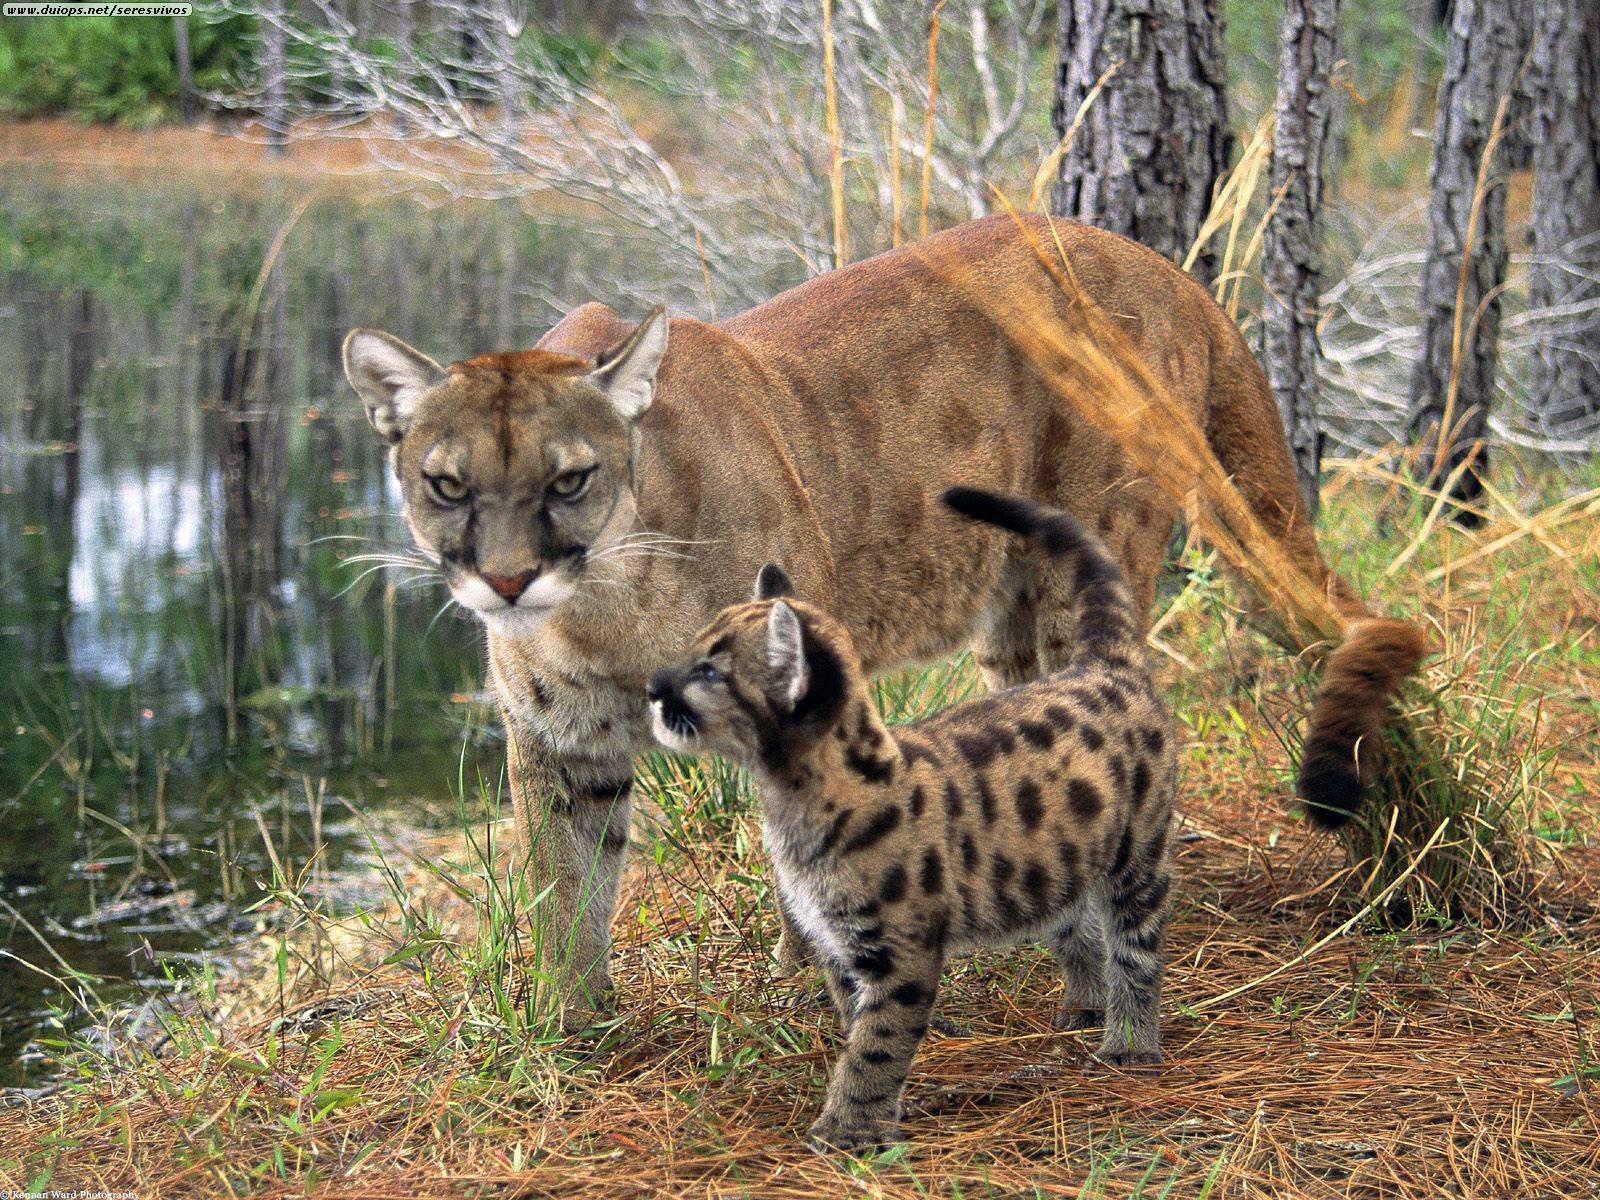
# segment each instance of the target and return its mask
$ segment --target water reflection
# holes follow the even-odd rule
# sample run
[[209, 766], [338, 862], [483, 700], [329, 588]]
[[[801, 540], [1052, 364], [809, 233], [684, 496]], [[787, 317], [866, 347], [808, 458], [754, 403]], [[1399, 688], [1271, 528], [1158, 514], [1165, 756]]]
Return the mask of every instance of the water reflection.
[[[112, 981], [161, 979], [160, 963], [229, 935], [264, 869], [259, 811], [283, 854], [302, 864], [313, 856], [311, 825], [344, 797], [365, 808], [388, 799], [415, 808], [448, 796], [469, 710], [458, 699], [480, 687], [479, 637], [473, 625], [437, 616], [443, 591], [360, 574], [345, 560], [361, 551], [402, 543], [386, 461], [338, 372], [339, 339], [352, 323], [392, 328], [443, 358], [527, 343], [578, 298], [604, 298], [633, 309], [640, 292], [694, 311], [693, 291], [649, 278], [638, 247], [602, 242], [484, 205], [425, 211], [411, 205], [318, 201], [294, 226], [275, 269], [258, 289], [264, 259], [296, 198], [268, 193], [200, 201], [180, 189], [86, 187], [10, 178], [0, 219], [0, 374], [21, 384], [0, 401], [0, 905], [4, 948], [59, 977], [69, 968]], [[0, 965], [0, 1084], [21, 1081], [23, 1048], [39, 1034], [42, 1009], [67, 1002], [72, 990], [9, 960]], [[360, 841], [328, 817], [327, 865], [335, 870]], [[489, 737], [481, 737], [485, 770], [497, 770]]]

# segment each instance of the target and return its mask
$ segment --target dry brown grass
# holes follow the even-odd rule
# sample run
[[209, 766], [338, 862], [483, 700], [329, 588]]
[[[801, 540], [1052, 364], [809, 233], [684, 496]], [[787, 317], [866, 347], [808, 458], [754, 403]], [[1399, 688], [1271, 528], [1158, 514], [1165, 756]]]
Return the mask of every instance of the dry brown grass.
[[[0, 1182], [19, 1188], [47, 1161], [53, 1188], [134, 1189], [139, 1195], [299, 1194], [311, 1177], [320, 1196], [424, 1196], [484, 1193], [548, 1196], [1074, 1195], [1088, 1181], [1094, 1195], [1243, 1195], [1376, 1197], [1566, 1195], [1600, 1171], [1593, 1031], [1600, 988], [1600, 922], [1588, 918], [1543, 941], [1462, 931], [1403, 941], [1349, 938], [1214, 1012], [1186, 1013], [1294, 958], [1327, 919], [1315, 899], [1296, 900], [1331, 869], [1327, 845], [1313, 846], [1229, 778], [1241, 763], [1191, 755], [1185, 771], [1238, 797], [1192, 811], [1178, 850], [1179, 895], [1166, 1013], [1170, 1062], [1154, 1075], [1086, 1074], [1084, 1039], [1048, 1030], [1055, 973], [1038, 953], [993, 956], [953, 972], [942, 1003], [967, 1034], [930, 1037], [908, 1090], [912, 1150], [901, 1163], [853, 1168], [815, 1158], [802, 1143], [834, 1045], [832, 1023], [813, 1000], [795, 1012], [776, 1007], [792, 995], [751, 935], [715, 904], [693, 916], [694, 870], [635, 870], [617, 932], [628, 1015], [603, 1050], [574, 1038], [526, 1054], [521, 1080], [489, 1064], [469, 1029], [428, 1051], [416, 1025], [450, 1025], [426, 983], [404, 966], [380, 967], [334, 993], [350, 1015], [326, 1075], [310, 1082], [331, 1026], [302, 1018], [329, 998], [312, 989], [294, 999], [277, 1034], [271, 1008], [241, 1015], [225, 1032], [234, 1052], [180, 1056], [94, 1083], [70, 1107], [54, 1101], [8, 1116], [10, 1150], [31, 1155], [28, 1170], [0, 1169]], [[751, 865], [734, 845], [754, 832], [741, 823], [696, 855], [720, 888]], [[777, 1021], [796, 1042], [786, 1053], [773, 1045]], [[277, 1036], [276, 1067], [260, 1066]]]
[[[1423, 610], [1436, 627], [1475, 627], [1478, 641], [1561, 646], [1562, 655], [1525, 654], [1555, 748], [1525, 799], [1547, 836], [1568, 844], [1535, 925], [1517, 930], [1458, 921], [1396, 932], [1349, 919], [1335, 895], [1349, 867], [1339, 846], [1284, 813], [1288, 753], [1267, 718], [1296, 702], [1291, 663], [1240, 648], [1239, 623], [1216, 584], [1189, 583], [1162, 632], [1189, 667], [1167, 669], [1193, 736], [1185, 752], [1169, 985], [1163, 1008], [1169, 1062], [1149, 1076], [1086, 1072], [1086, 1038], [1049, 1030], [1057, 975], [1037, 950], [988, 954], [949, 971], [942, 1008], [965, 1032], [931, 1036], [911, 1075], [907, 1152], [869, 1165], [822, 1161], [802, 1145], [836, 1044], [833, 1019], [811, 991], [772, 974], [775, 918], [763, 889], [757, 824], [710, 775], [677, 767], [648, 781], [666, 808], [667, 834], [642, 824], [615, 932], [625, 1015], [608, 1034], [561, 1038], [497, 1019], [484, 1002], [485, 980], [437, 953], [383, 966], [401, 919], [391, 910], [371, 929], [305, 929], [293, 939], [281, 1002], [269, 947], [252, 985], [194, 1008], [162, 1051], [6, 1114], [0, 1185], [136, 1191], [139, 1195], [538, 1196], [1072, 1196], [1477, 1197], [1582, 1195], [1600, 1175], [1600, 927], [1595, 807], [1600, 657], [1592, 595], [1600, 519], [1562, 519], [1585, 504], [1557, 499], [1537, 516], [1504, 513], [1476, 532], [1439, 531], [1394, 578], [1400, 590], [1444, 566], [1450, 581]], [[1425, 512], [1406, 488], [1386, 489], [1372, 464], [1347, 464], [1328, 491], [1327, 535], [1356, 573], [1376, 575], [1408, 545]], [[462, 842], [445, 838], [400, 873], [412, 913], [436, 907], [444, 935], [470, 950], [483, 911], [418, 864], [464, 859]], [[958, 671], [892, 693], [916, 707], [942, 704], [967, 683]], [[1532, 582], [1526, 606], [1507, 608], [1504, 579]], [[1551, 546], [1527, 532], [1487, 555], [1482, 549], [1530, 524]]]

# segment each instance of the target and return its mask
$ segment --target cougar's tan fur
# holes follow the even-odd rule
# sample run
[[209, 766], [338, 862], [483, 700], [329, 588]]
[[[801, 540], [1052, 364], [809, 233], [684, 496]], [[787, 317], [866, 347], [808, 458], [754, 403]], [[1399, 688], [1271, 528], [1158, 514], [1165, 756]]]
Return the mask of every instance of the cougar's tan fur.
[[[1061, 318], [1067, 301], [1036, 260], [1030, 238], [1053, 244], [1042, 217], [982, 219], [812, 280], [719, 325], [674, 318], [657, 369], [658, 321], [637, 328], [598, 303], [577, 308], [527, 353], [482, 356], [445, 369], [388, 336], [357, 331], [347, 345], [347, 369], [381, 434], [392, 440], [410, 525], [422, 546], [442, 556], [459, 597], [489, 596], [481, 576], [539, 572], [530, 589], [551, 602], [531, 615], [486, 613], [490, 671], [508, 729], [513, 796], [534, 895], [551, 886], [544, 912], [558, 936], [576, 1020], [608, 989], [608, 927], [625, 846], [633, 756], [650, 746], [644, 685], [770, 560], [784, 565], [799, 594], [842, 621], [868, 674], [972, 646], [990, 686], [1013, 684], [1064, 666], [1071, 640], [1069, 581], [1056, 565], [949, 512], [937, 500], [941, 488], [959, 483], [1025, 496], [1066, 510], [1102, 539], [1125, 569], [1138, 611], [1148, 613], [1175, 511], [1150, 483], [1131, 477], [1119, 452], [1038, 380], [975, 302], [971, 288], [1023, 297], [1043, 322]], [[1236, 328], [1200, 285], [1156, 253], [1114, 234], [1059, 220], [1054, 231], [1083, 290], [1122, 326], [1158, 376], [1190, 411], [1270, 532], [1351, 613], [1365, 611], [1319, 556], [1267, 382]], [[548, 491], [576, 465], [594, 468], [577, 507], [558, 505]], [[468, 507], [440, 507], [428, 470], [471, 492]]]

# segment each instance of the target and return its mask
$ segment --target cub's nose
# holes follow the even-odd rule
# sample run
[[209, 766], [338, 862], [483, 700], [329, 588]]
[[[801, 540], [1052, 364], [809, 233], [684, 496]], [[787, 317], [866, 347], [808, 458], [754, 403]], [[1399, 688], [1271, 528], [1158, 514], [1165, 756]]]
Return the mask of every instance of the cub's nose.
[[514, 576], [504, 576], [480, 571], [482, 579], [508, 603], [514, 603], [535, 577], [536, 571], [528, 570]]
[[649, 681], [647, 688], [647, 695], [650, 701], [661, 701], [666, 699], [674, 693], [674, 672], [669, 667], [656, 672]]

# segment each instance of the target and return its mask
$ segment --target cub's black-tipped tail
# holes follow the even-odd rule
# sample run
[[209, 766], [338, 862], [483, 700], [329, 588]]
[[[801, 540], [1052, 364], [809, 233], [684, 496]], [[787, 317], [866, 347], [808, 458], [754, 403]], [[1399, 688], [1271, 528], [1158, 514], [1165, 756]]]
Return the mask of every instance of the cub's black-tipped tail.
[[1083, 656], [1103, 657], [1114, 652], [1124, 654], [1135, 650], [1141, 638], [1142, 618], [1135, 608], [1125, 575], [1103, 544], [1069, 513], [1021, 497], [1002, 495], [966, 487], [951, 487], [942, 494], [942, 501], [953, 510], [978, 522], [993, 525], [1036, 541], [1051, 556], [1071, 560], [1075, 576], [1072, 605], [1075, 632], [1073, 660]]
[[1381, 734], [1391, 701], [1400, 683], [1414, 671], [1427, 652], [1428, 642], [1422, 630], [1406, 621], [1373, 618], [1351, 623], [1342, 642], [1329, 656], [1318, 689], [1302, 750], [1297, 789], [1307, 817], [1323, 828], [1336, 829], [1348, 822], [1357, 810], [1363, 794], [1381, 764]]

